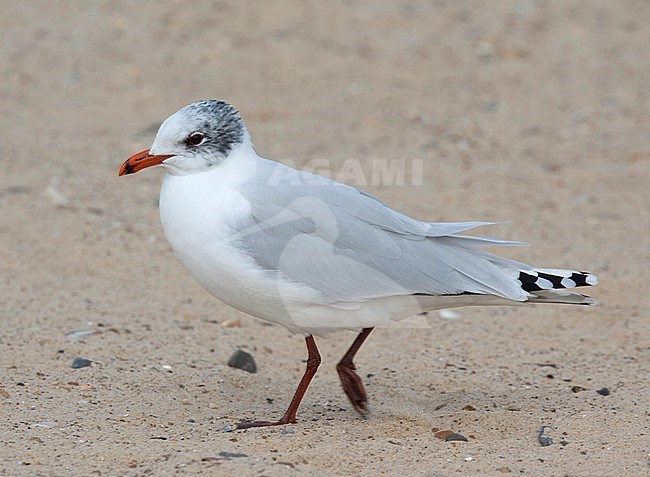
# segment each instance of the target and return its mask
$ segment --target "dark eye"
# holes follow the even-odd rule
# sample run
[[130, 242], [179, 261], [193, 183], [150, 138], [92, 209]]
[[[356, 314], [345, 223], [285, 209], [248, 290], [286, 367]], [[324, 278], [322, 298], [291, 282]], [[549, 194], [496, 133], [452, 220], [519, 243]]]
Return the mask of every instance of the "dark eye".
[[196, 146], [200, 145], [201, 144], [205, 141], [205, 135], [201, 133], [197, 132], [196, 132], [194, 133], [193, 133], [189, 136], [188, 137], [186, 141], [189, 145]]

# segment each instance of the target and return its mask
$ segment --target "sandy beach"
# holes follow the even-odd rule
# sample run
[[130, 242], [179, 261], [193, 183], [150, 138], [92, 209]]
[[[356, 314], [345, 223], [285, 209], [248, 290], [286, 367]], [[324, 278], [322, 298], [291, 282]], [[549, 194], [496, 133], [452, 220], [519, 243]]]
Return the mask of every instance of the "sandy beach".
[[[80, 2], [62, 1], [7, 1], [0, 3], [0, 322], [0, 476], [306, 475], [641, 476], [650, 474], [650, 302], [647, 289], [650, 260], [650, 3], [638, 0], [364, 2], [238, 1]], [[205, 97], [225, 99], [240, 109], [260, 156], [341, 178], [415, 218], [431, 221], [511, 221], [480, 230], [483, 234], [531, 243], [529, 247], [498, 249], [499, 254], [537, 266], [586, 270], [599, 275], [599, 286], [585, 291], [600, 302], [596, 307], [555, 305], [456, 309], [454, 315], [435, 313], [373, 332], [355, 360], [369, 393], [371, 415], [366, 420], [357, 415], [340, 388], [335, 366], [356, 335], [348, 332], [317, 340], [324, 361], [301, 406], [296, 425], [224, 432], [242, 419], [273, 419], [282, 415], [302, 374], [307, 357], [303, 337], [219, 303], [192, 280], [168, 246], [157, 214], [161, 169], [118, 179], [118, 167], [129, 155], [149, 147], [161, 122], [180, 107]], [[228, 358], [240, 347], [254, 355], [256, 374], [228, 367]], [[446, 441], [447, 431], [463, 435], [467, 441]]]

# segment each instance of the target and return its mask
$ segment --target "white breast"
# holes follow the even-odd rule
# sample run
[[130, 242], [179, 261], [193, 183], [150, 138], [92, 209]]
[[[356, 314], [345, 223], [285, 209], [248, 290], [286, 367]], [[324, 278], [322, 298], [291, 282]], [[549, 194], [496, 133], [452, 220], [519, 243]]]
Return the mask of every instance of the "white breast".
[[237, 239], [239, 226], [250, 213], [249, 204], [236, 189], [242, 174], [233, 175], [223, 166], [207, 172], [184, 176], [166, 175], [162, 187], [160, 199], [160, 215], [165, 234], [174, 251], [197, 282], [213, 295], [233, 307], [257, 317], [281, 324], [298, 332], [290, 310], [312, 300], [313, 291], [285, 281], [274, 272], [264, 271], [239, 246]]

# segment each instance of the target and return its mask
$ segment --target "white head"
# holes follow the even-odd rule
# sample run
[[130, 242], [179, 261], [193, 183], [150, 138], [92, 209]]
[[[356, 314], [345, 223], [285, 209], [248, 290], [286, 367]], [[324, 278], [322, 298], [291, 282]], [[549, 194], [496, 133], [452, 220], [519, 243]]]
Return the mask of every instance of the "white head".
[[227, 101], [205, 100], [186, 105], [163, 122], [150, 149], [140, 152], [126, 160], [120, 170], [120, 175], [130, 174], [154, 165], [162, 165], [172, 174], [181, 175], [198, 173], [219, 165], [233, 153], [243, 147], [251, 147], [250, 137], [238, 112]]

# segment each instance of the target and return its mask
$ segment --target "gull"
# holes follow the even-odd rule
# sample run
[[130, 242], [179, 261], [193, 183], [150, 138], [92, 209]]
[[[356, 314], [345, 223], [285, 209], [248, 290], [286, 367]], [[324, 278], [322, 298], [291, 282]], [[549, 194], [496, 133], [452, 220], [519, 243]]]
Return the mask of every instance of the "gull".
[[368, 415], [367, 394], [352, 360], [373, 329], [433, 310], [476, 305], [512, 305], [530, 303], [596, 304], [594, 299], [568, 289], [596, 285], [598, 279], [591, 273], [561, 269], [537, 268], [490, 253], [483, 246], [527, 245], [523, 243], [462, 234], [468, 230], [495, 222], [423, 222], [400, 213], [366, 192], [328, 178], [298, 170], [258, 156], [239, 112], [225, 101], [205, 100], [186, 105], [163, 122], [150, 148], [132, 156], [121, 165], [119, 176], [131, 174], [156, 165], [166, 169], [160, 195], [160, 216], [165, 234], [173, 250], [196, 281], [212, 295], [236, 309], [304, 335], [308, 352], [307, 367], [287, 410], [278, 421], [240, 421], [238, 429], [295, 423], [298, 407], [322, 360], [313, 337], [350, 329], [359, 333], [337, 366], [342, 387], [355, 409], [363, 416]]

